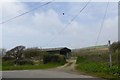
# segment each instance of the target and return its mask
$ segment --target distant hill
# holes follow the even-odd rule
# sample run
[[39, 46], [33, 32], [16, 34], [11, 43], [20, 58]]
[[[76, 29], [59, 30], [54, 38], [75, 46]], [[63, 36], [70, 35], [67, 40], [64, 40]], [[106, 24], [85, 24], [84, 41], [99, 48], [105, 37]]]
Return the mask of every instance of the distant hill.
[[88, 49], [99, 48], [107, 48], [109, 46], [105, 45], [99, 45], [97, 46], [93, 46], [82, 48], [80, 49]]
[[76, 52], [82, 50], [90, 50], [88, 49], [94, 50], [92, 49], [96, 50], [100, 50], [103, 49], [101, 50], [105, 49], [104, 50], [108, 49], [108, 46], [106, 45], [99, 45], [97, 46], [93, 46], [81, 48], [78, 49], [74, 49], [71, 51]]

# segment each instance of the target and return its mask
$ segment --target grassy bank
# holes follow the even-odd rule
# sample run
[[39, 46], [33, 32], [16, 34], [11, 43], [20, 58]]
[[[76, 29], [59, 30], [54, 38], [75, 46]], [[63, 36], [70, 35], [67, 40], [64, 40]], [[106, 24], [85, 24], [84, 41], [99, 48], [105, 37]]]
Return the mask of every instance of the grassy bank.
[[116, 78], [120, 77], [120, 70], [118, 66], [118, 56], [119, 52], [113, 53], [112, 54], [112, 61], [113, 65], [110, 69], [109, 64], [109, 57], [107, 51], [108, 50], [100, 50], [98, 51], [93, 49], [91, 50], [84, 50], [86, 49], [79, 51], [76, 56], [78, 56], [77, 59], [77, 63], [76, 61], [77, 66], [78, 67], [76, 67], [78, 71], [91, 75], [99, 77], [105, 78], [109, 79], [107, 78]]
[[77, 65], [78, 63], [77, 68], [79, 71], [83, 71], [90, 74], [90, 73], [96, 76], [104, 78], [115, 78], [119, 76], [118, 71], [118, 66], [116, 65], [114, 65], [110, 68], [109, 69], [108, 63], [103, 62], [99, 62], [87, 60], [87, 59], [81, 56], [82, 57], [78, 57], [77, 60]]
[[38, 65], [24, 65], [10, 66], [2, 66], [2, 70], [32, 70], [41, 69], [45, 69], [57, 67], [63, 64], [56, 63], [52, 63], [42, 64], [42, 63]]

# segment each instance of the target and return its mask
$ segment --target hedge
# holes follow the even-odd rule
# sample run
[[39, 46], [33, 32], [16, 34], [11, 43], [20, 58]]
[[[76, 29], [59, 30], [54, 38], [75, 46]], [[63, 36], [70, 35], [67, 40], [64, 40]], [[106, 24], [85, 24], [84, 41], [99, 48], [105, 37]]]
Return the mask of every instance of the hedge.
[[17, 60], [13, 62], [15, 63], [13, 64], [22, 65], [28, 64], [33, 65], [33, 61], [29, 60]]
[[51, 62], [55, 62], [63, 64], [66, 62], [65, 56], [57, 54], [45, 54], [43, 57], [43, 63], [45, 64]]

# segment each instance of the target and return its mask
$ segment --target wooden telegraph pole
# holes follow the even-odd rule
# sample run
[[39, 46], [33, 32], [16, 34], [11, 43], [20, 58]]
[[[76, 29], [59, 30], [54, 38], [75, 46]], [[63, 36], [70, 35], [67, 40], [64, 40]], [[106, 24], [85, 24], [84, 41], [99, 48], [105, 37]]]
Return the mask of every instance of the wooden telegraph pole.
[[112, 59], [110, 46], [111, 42], [110, 44], [110, 39], [108, 42], [108, 46], [109, 52], [108, 50], [109, 58], [109, 67], [112, 67]]

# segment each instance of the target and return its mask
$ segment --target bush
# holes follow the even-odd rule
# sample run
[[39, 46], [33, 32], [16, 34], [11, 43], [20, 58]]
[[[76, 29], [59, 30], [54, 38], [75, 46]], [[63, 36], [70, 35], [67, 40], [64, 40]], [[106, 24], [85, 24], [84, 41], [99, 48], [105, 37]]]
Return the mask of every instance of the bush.
[[29, 60], [17, 60], [13, 62], [18, 65], [23, 65], [28, 64], [33, 65], [33, 61]]
[[3, 57], [2, 60], [6, 61], [10, 60], [14, 60], [16, 58], [8, 57]]
[[110, 47], [110, 49], [113, 51], [111, 52], [115, 52], [120, 49], [120, 41], [116, 42], [113, 42]]
[[32, 49], [27, 49], [22, 52], [25, 58], [28, 58], [35, 57], [33, 58], [38, 57], [42, 57], [42, 52], [38, 49], [30, 48]]
[[43, 57], [43, 63], [45, 64], [49, 62], [57, 62], [63, 64], [66, 62], [65, 56], [61, 55], [51, 54], [45, 54]]

